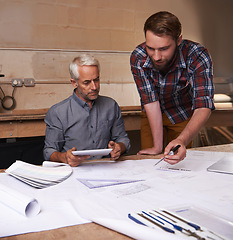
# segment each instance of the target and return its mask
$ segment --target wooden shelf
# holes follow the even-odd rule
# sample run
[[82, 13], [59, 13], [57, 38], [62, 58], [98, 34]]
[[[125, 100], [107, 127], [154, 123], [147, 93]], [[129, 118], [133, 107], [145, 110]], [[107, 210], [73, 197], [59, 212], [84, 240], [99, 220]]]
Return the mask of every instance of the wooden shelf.
[[[5, 113], [0, 113], [0, 125], [1, 129], [0, 134], [0, 138], [6, 138], [27, 137], [44, 136], [46, 127], [44, 120], [48, 109], [29, 109], [27, 110], [13, 110], [11, 114]], [[125, 123], [125, 127], [126, 131], [140, 130], [141, 118], [141, 106], [122, 106], [121, 109], [123, 118]], [[233, 108], [228, 108], [226, 109], [217, 109], [213, 111], [209, 119], [205, 125], [206, 127], [223, 126], [233, 126]]]

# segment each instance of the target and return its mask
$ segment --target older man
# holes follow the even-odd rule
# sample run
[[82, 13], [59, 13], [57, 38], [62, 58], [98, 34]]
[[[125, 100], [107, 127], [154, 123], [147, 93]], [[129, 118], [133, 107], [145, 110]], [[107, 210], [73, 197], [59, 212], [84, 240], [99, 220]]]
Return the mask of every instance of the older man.
[[45, 119], [46, 126], [47, 124], [44, 151], [44, 158], [48, 160], [67, 163], [73, 167], [77, 166], [84, 160], [90, 158], [90, 156], [76, 156], [72, 154], [72, 151], [77, 150], [86, 150], [108, 148], [112, 148], [111, 157], [114, 160], [118, 159], [120, 155], [129, 150], [130, 146], [130, 142], [124, 127], [124, 123], [122, 118], [120, 109], [117, 103], [111, 98], [99, 95], [100, 87], [99, 64], [98, 60], [89, 55], [82, 55], [75, 58], [70, 65], [71, 82], [75, 89], [74, 90], [73, 95], [59, 103], [56, 104], [50, 108]]

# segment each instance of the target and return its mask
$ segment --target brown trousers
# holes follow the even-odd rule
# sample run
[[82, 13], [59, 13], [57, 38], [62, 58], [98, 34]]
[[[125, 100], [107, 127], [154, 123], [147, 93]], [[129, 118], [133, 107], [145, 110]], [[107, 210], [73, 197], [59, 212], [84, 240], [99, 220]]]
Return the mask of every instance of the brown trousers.
[[[162, 114], [163, 124], [163, 148], [165, 148], [169, 142], [178, 137], [179, 135], [183, 130], [187, 124], [189, 122], [190, 118], [186, 120], [183, 122], [173, 125], [170, 121], [166, 115], [167, 114]], [[145, 112], [141, 112], [141, 149], [149, 148], [153, 147], [153, 141], [150, 126]], [[187, 148], [191, 148], [192, 146], [192, 142], [188, 144]]]

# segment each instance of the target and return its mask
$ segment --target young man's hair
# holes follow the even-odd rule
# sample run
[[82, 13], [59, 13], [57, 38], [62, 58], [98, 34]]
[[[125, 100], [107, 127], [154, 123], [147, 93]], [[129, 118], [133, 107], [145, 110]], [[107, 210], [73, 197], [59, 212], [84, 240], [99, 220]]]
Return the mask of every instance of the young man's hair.
[[162, 12], [158, 12], [150, 16], [146, 21], [144, 25], [144, 31], [145, 35], [148, 30], [152, 32], [156, 35], [161, 36], [166, 35], [170, 36], [175, 40], [176, 40], [180, 37], [181, 33], [181, 28], [182, 30], [181, 24], [178, 18], [173, 14], [169, 12], [165, 11], [160, 11]]
[[78, 70], [79, 66], [97, 66], [98, 70], [100, 71], [99, 61], [93, 56], [92, 56], [88, 54], [83, 54], [73, 59], [69, 66], [69, 70], [71, 78], [71, 79], [78, 80], [79, 78], [79, 72]]

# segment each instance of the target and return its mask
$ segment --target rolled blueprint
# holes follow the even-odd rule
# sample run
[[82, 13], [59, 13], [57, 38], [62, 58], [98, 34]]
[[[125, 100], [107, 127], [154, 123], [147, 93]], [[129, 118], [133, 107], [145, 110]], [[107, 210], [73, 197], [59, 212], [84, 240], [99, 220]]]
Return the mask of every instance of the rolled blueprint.
[[1, 203], [19, 213], [28, 217], [32, 217], [37, 215], [40, 211], [40, 207], [38, 201], [35, 199], [21, 193], [17, 191], [2, 184], [0, 184], [0, 203]]

